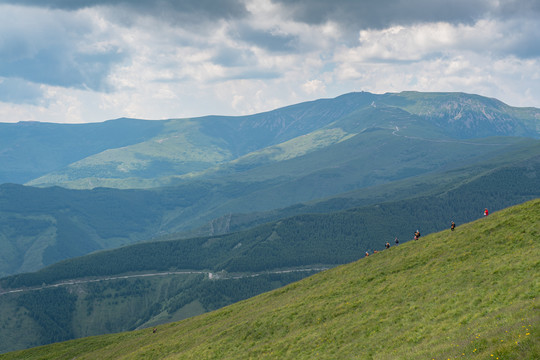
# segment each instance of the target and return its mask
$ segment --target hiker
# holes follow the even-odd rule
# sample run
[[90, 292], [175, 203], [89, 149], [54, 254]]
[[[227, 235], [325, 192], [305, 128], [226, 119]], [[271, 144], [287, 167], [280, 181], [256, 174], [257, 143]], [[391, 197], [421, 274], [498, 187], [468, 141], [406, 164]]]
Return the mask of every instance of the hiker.
[[486, 207], [484, 211], [484, 216], [488, 216], [488, 210]]
[[365, 256], [368, 257], [369, 255], [369, 254], [366, 250]]
[[387, 250], [388, 249], [390, 248], [390, 245], [388, 241], [385, 246]]
[[417, 231], [414, 233], [414, 240], [418, 240], [420, 236], [420, 234], [419, 230], [415, 230]]
[[157, 329], [158, 328], [153, 328], [153, 333], [156, 333]]
[[454, 231], [455, 227], [455, 223], [453, 220], [451, 223], [451, 231]]
[[399, 241], [397, 237], [395, 239], [395, 244], [398, 245], [399, 243]]

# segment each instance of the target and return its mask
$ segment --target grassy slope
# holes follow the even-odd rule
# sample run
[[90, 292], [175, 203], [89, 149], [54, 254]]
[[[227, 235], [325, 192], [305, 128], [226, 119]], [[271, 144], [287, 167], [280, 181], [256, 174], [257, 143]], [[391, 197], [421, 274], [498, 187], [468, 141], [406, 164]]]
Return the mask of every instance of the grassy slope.
[[446, 359], [450, 358], [479, 359], [538, 359], [540, 355], [539, 283], [537, 274], [540, 269], [540, 198], [458, 227], [453, 233], [448, 230], [413, 241], [347, 265], [329, 270], [285, 287], [201, 316], [159, 327], [156, 335], [147, 330], [82, 339], [1, 355], [0, 359], [166, 359], [276, 359]]
[[540, 113], [539, 109], [528, 107], [512, 107], [496, 99], [472, 94], [460, 93], [422, 93], [411, 91], [407, 91], [394, 95], [390, 94], [390, 98], [399, 97], [401, 101], [408, 100], [409, 104], [402, 104], [402, 108], [409, 112], [444, 122], [452, 118], [462, 120], [463, 122], [456, 122], [449, 131], [453, 133], [458, 133], [467, 138], [476, 136], [469, 134], [469, 126], [474, 123], [472, 127], [479, 131], [481, 127], [485, 136], [502, 135], [511, 128], [514, 136], [533, 136], [537, 138], [540, 127], [539, 117]]
[[357, 134], [374, 126], [388, 129], [388, 123], [392, 123], [391, 130], [402, 136], [409, 130], [411, 135], [436, 139], [451, 137], [455, 139], [480, 138], [491, 136], [513, 136], [538, 137], [540, 110], [533, 108], [512, 108], [495, 99], [460, 93], [428, 93], [406, 92], [398, 94], [375, 95], [367, 93], [351, 93], [336, 98], [303, 103], [265, 113], [239, 117], [226, 117], [220, 116], [170, 120], [163, 122], [163, 129], [152, 138], [147, 138], [142, 142], [107, 150], [79, 160], [40, 177], [27, 184], [41, 186], [54, 184], [81, 189], [99, 187], [134, 188], [150, 188], [168, 184], [194, 177], [203, 178], [210, 174], [235, 172], [280, 160], [291, 159], [335, 143], [344, 137]]

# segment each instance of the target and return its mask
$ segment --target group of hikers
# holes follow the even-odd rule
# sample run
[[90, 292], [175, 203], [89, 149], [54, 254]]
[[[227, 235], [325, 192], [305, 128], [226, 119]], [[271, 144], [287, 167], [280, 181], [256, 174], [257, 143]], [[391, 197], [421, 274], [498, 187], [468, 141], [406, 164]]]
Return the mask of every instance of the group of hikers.
[[[414, 240], [418, 240], [420, 237], [420, 233], [418, 228], [414, 234]], [[450, 230], [453, 231], [455, 230], [456, 225], [454, 221], [452, 221], [450, 226]], [[489, 213], [487, 208], [485, 208], [484, 212], [484, 216], [488, 216]], [[390, 247], [390, 243], [388, 242], [386, 242], [385, 247], [385, 249], [389, 249]], [[396, 237], [394, 241], [397, 246], [399, 243], [399, 241], [397, 237]], [[366, 257], [369, 256], [369, 252], [367, 250], [365, 254]], [[378, 253], [378, 251], [374, 249], [374, 253]]]

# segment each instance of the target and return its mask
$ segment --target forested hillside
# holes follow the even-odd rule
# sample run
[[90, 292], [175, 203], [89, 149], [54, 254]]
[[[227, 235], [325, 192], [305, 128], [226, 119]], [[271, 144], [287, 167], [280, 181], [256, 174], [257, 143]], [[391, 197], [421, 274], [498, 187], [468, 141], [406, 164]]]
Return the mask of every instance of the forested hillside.
[[[191, 230], [227, 214], [262, 212], [286, 207], [296, 204], [337, 195], [371, 186], [370, 192], [365, 192], [368, 204], [394, 199], [373, 187], [377, 185], [390, 184], [400, 179], [418, 179], [421, 174], [431, 175], [446, 170], [450, 179], [455, 176], [463, 181], [462, 174], [448, 171], [474, 165], [485, 171], [496, 168], [509, 162], [521, 162], [540, 153], [539, 140], [513, 138], [503, 139], [487, 139], [466, 145], [458, 142], [429, 142], [394, 136], [389, 129], [365, 133], [340, 143], [330, 152], [324, 151], [244, 171], [238, 175], [192, 182], [153, 190], [124, 190], [101, 188], [90, 190], [70, 190], [57, 187], [49, 188], [36, 188], [12, 184], [0, 185], [0, 244], [4, 250], [0, 257], [0, 274], [4, 275], [35, 270], [64, 259], [83, 255], [96, 250], [112, 248], [154, 238], [171, 233]], [[425, 191], [421, 181], [417, 181], [412, 190], [401, 187], [398, 198], [410, 192], [411, 196]], [[371, 191], [380, 195], [376, 199], [371, 195]], [[412, 153], [409, 144], [419, 151]]]
[[66, 279], [90, 276], [103, 276], [135, 271], [161, 271], [171, 269], [190, 269], [218, 271], [257, 271], [317, 264], [342, 264], [358, 258], [367, 250], [377, 250], [396, 237], [404, 241], [410, 240], [416, 228], [425, 234], [446, 229], [452, 220], [460, 224], [481, 217], [485, 206], [493, 211], [532, 199], [540, 197], [540, 157], [535, 157], [523, 163], [501, 168], [447, 189], [441, 189], [430, 195], [390, 202], [325, 214], [308, 214], [295, 216], [257, 226], [248, 230], [219, 236], [144, 243], [74, 259], [65, 260], [33, 273], [15, 275], [0, 280], [0, 285], [4, 288], [49, 284]]
[[[150, 326], [203, 313], [255, 295], [299, 279], [321, 269], [353, 261], [364, 256], [364, 251], [382, 250], [387, 241], [394, 245], [393, 240], [396, 236], [404, 243], [411, 240], [415, 230], [419, 229], [424, 236], [432, 232], [448, 228], [451, 220], [460, 224], [482, 217], [484, 206], [494, 211], [520, 201], [538, 197], [540, 157], [523, 163], [504, 167], [431, 194], [418, 197], [323, 214], [309, 214], [299, 215], [260, 225], [250, 229], [225, 235], [145, 243], [62, 261], [37, 272], [11, 276], [0, 280], [0, 291], [10, 293], [0, 296], [0, 318], [11, 319], [0, 333], [5, 332], [4, 350], [20, 348], [77, 337], [134, 329], [140, 326]], [[124, 275], [162, 272], [159, 276], [121, 279]], [[64, 287], [45, 287], [77, 278], [67, 293]], [[207, 273], [218, 274], [225, 282], [207, 281]], [[39, 304], [42, 296], [53, 299], [45, 308]], [[61, 325], [67, 322], [77, 324], [68, 331]], [[43, 289], [28, 292], [10, 291], [25, 288]], [[97, 284], [94, 279], [112, 278]], [[73, 309], [68, 314], [62, 309]], [[293, 272], [281, 272], [288, 269]]]
[[329, 270], [282, 288], [204, 315], [157, 327], [155, 334], [150, 329], [77, 340], [1, 355], [0, 359], [67, 359], [172, 358], [195, 359], [229, 358], [240, 359], [333, 359], [337, 358], [430, 359], [464, 358], [471, 359], [537, 359], [540, 355], [537, 270], [540, 257], [538, 226], [540, 222], [540, 200], [530, 202], [494, 213], [468, 224], [459, 224], [454, 232], [449, 229], [397, 246], [346, 265]]
[[[533, 143], [529, 146], [517, 147], [518, 150], [509, 150], [500, 156], [449, 171], [437, 172], [426, 175], [413, 177], [385, 184], [363, 188], [329, 197], [269, 211], [245, 213], [230, 213], [215, 219], [201, 227], [185, 232], [163, 236], [162, 239], [171, 239], [175, 237], [190, 237], [216, 235], [243, 230], [262, 223], [273, 221], [299, 214], [316, 213], [326, 213], [397, 200], [429, 195], [448, 191], [471, 181], [495, 172], [498, 167], [511, 168], [515, 165], [519, 168], [528, 168], [527, 177], [536, 177], [535, 169], [540, 155], [540, 144]], [[506, 189], [506, 185], [502, 181], [497, 184], [489, 182], [494, 187], [493, 191], [503, 192], [500, 189]], [[511, 184], [507, 187], [515, 189], [515, 185]], [[518, 170], [518, 174], [523, 172]]]
[[76, 283], [21, 292], [0, 294], [0, 319], [3, 325], [0, 329], [0, 353], [76, 338], [123, 331], [153, 326], [202, 314], [271, 290], [301, 279], [319, 270], [306, 270], [299, 271], [238, 275], [231, 277], [222, 275], [218, 278], [209, 279], [208, 274], [198, 273], [175, 273], [146, 276], [119, 277], [100, 281], [81, 281]]
[[[395, 200], [427, 193], [434, 183], [423, 186], [422, 174], [431, 177], [444, 172], [463, 181], [464, 173], [476, 176], [511, 162], [522, 162], [540, 152], [539, 110], [532, 108], [513, 108], [495, 100], [475, 95], [452, 93], [407, 93], [396, 94], [351, 93], [339, 97], [298, 104], [264, 113], [238, 117], [211, 116], [202, 118], [166, 120], [154, 122], [123, 119], [97, 124], [73, 125], [25, 123], [0, 125], [0, 161], [1, 168], [26, 173], [46, 168], [54, 170], [33, 185], [53, 184], [93, 189], [76, 191], [58, 187], [40, 188], [10, 184], [0, 184], [0, 276], [37, 270], [61, 260], [182, 232], [196, 237], [242, 230], [254, 225], [305, 212], [325, 212]], [[126, 189], [122, 191], [110, 187], [152, 187], [168, 185], [145, 190]], [[481, 168], [483, 172], [461, 171], [470, 166]], [[404, 188], [406, 180], [412, 180], [410, 189]], [[440, 186], [454, 182], [443, 180]]]

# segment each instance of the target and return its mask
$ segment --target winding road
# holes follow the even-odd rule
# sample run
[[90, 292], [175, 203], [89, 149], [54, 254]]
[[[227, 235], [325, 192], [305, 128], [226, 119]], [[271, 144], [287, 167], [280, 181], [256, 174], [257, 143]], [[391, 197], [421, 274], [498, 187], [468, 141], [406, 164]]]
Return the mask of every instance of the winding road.
[[312, 268], [293, 269], [269, 271], [254, 273], [231, 273], [219, 272], [201, 271], [193, 270], [161, 272], [154, 272], [139, 274], [123, 275], [102, 277], [90, 279], [75, 279], [63, 281], [55, 284], [46, 285], [34, 287], [20, 288], [8, 290], [6, 289], [0, 289], [0, 296], [9, 294], [40, 290], [44, 289], [75, 285], [96, 282], [117, 280], [135, 278], [154, 277], [158, 276], [179, 275], [200, 274], [204, 274], [211, 280], [220, 280], [237, 279], [261, 276], [265, 274], [278, 274], [296, 272], [304, 272], [321, 271], [329, 269], [331, 267], [314, 267]]

